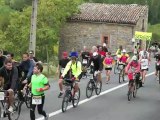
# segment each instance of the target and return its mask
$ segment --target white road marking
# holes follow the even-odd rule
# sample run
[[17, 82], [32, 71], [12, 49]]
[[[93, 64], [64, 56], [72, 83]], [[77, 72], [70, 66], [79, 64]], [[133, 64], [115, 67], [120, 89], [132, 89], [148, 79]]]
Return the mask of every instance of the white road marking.
[[[111, 92], [123, 87], [129, 84], [127, 83], [129, 82], [122, 84], [112, 88], [104, 91], [102, 92], [101, 93], [101, 94], [97, 96], [98, 95], [95, 95], [88, 99], [85, 99], [79, 102], [79, 105], [83, 104], [94, 99], [103, 95]], [[49, 114], [49, 117], [55, 116], [56, 115], [62, 113], [62, 112], [61, 108], [60, 110], [58, 110]], [[154, 74], [154, 72], [147, 74], [146, 77], [150, 76]], [[67, 110], [73, 108], [73, 106], [71, 105], [67, 107]], [[38, 120], [44, 120], [44, 117], [39, 117], [41, 118], [35, 119]]]

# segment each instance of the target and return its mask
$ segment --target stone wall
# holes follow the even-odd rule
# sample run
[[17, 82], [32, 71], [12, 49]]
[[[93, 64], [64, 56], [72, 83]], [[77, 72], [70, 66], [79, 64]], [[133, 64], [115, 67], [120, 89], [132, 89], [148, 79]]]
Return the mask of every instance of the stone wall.
[[[110, 41], [110, 43], [108, 47], [109, 51], [111, 51], [113, 54], [118, 49], [119, 45], [121, 45], [128, 51], [132, 51], [132, 47], [133, 47], [132, 41], [131, 41], [134, 36], [135, 31], [142, 31], [143, 18], [144, 20], [144, 31], [147, 31], [148, 17], [148, 10], [147, 10], [145, 15], [141, 16], [140, 17], [138, 22], [137, 20], [137, 25], [133, 26], [135, 25], [114, 24], [104, 23], [82, 22], [67, 22], [63, 27], [61, 30], [59, 52], [61, 55], [62, 51], [70, 51], [74, 48], [79, 52], [80, 52], [85, 44], [90, 50], [92, 46], [97, 45], [101, 45], [102, 43], [102, 36], [108, 36]], [[142, 41], [142, 44], [146, 45], [146, 42]]]
[[60, 51], [59, 50], [60, 54], [62, 51], [68, 51], [68, 52], [72, 50], [72, 48], [76, 48], [77, 51], [81, 51], [84, 45], [88, 46], [88, 47], [90, 50], [93, 45], [101, 45], [102, 43], [102, 36], [108, 36], [110, 41], [109, 49], [111, 52], [115, 52], [118, 48], [119, 45], [123, 45], [128, 51], [131, 50], [131, 46], [132, 46], [131, 40], [133, 36], [133, 26], [128, 26], [115, 24], [111, 24], [93, 23], [75, 22], [71, 22], [73, 23], [67, 23], [63, 28], [61, 32]]

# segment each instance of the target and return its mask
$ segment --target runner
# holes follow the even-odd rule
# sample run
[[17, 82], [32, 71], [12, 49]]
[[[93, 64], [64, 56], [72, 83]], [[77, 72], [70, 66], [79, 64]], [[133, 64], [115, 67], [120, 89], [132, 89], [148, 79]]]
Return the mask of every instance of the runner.
[[110, 82], [110, 74], [112, 69], [113, 59], [111, 56], [111, 52], [108, 52], [108, 55], [106, 52], [106, 56], [103, 62], [104, 68], [105, 66], [106, 74], [106, 83], [107, 85], [109, 80]]
[[144, 47], [142, 51], [140, 51], [139, 55], [139, 59], [141, 66], [141, 70], [142, 82], [144, 85], [146, 75], [149, 68], [149, 63], [150, 65], [149, 61], [150, 63], [150, 56], [148, 52], [147, 52], [145, 48]]
[[32, 75], [31, 82], [29, 85], [31, 88], [32, 98], [31, 102], [30, 117], [31, 120], [35, 120], [35, 109], [37, 105], [38, 113], [44, 116], [45, 118], [45, 120], [48, 120], [48, 116], [47, 116], [45, 111], [43, 109], [44, 104], [45, 100], [45, 96], [44, 91], [48, 90], [50, 87], [48, 79], [42, 74], [43, 68], [43, 66], [39, 63], [38, 62], [34, 68], [33, 72], [34, 74]]

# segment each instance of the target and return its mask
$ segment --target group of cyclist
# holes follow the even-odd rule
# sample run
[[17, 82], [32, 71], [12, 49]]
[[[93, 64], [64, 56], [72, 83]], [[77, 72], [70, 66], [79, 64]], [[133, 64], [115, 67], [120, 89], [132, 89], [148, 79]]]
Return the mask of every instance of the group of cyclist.
[[[72, 70], [72, 80], [76, 80], [78, 81], [81, 77], [78, 76], [82, 76], [86, 74], [86, 69], [89, 68], [98, 74], [98, 81], [101, 81], [101, 75], [103, 68], [105, 69], [106, 73], [106, 84], [108, 84], [110, 80], [110, 75], [114, 64], [123, 65], [124, 73], [125, 73], [124, 77], [124, 81], [125, 80], [129, 79], [129, 87], [133, 81], [133, 76], [134, 74], [138, 74], [138, 78], [141, 86], [145, 83], [146, 74], [148, 70], [151, 63], [151, 58], [150, 53], [146, 50], [144, 45], [140, 50], [140, 46], [136, 46], [132, 52], [133, 56], [132, 57], [127, 54], [127, 52], [121, 45], [114, 56], [108, 50], [105, 43], [104, 42], [103, 46], [93, 46], [90, 52], [85, 45], [83, 48], [83, 52], [82, 50], [80, 54], [78, 57], [78, 52], [72, 51], [68, 57], [68, 55], [67, 51], [62, 53], [62, 58], [59, 62], [59, 66], [57, 72], [57, 74], [60, 69], [60, 77], [59, 81], [60, 93], [58, 97], [62, 97], [62, 96], [64, 92], [62, 87], [63, 85], [63, 78], [68, 77], [66, 73], [70, 70]], [[157, 72], [160, 68], [160, 50], [159, 50], [155, 57], [156, 57], [156, 70], [155, 75], [158, 75]], [[78, 82], [76, 82], [76, 89], [78, 86]]]
[[[14, 55], [13, 53], [9, 53], [5, 56], [3, 56], [3, 51], [0, 51], [0, 61], [1, 65], [0, 72], [0, 86], [1, 90], [5, 90], [5, 96], [8, 96], [9, 98], [9, 106], [8, 111], [11, 113], [13, 113], [14, 109], [13, 108], [13, 104], [15, 100], [15, 94], [17, 94], [19, 99], [22, 101], [24, 101], [23, 92], [24, 89], [28, 87], [32, 88], [31, 89], [31, 91], [30, 116], [31, 120], [35, 120], [35, 108], [37, 105], [39, 114], [42, 114], [45, 118], [45, 120], [49, 119], [48, 118], [48, 117], [43, 109], [44, 102], [45, 98], [44, 91], [49, 89], [49, 82], [47, 78], [42, 73], [43, 67], [33, 55], [34, 54], [32, 50], [28, 53], [23, 53], [21, 62], [18, 62], [14, 60]], [[36, 103], [37, 99], [39, 102], [40, 103]], [[36, 100], [34, 99], [35, 97], [36, 95]], [[37, 98], [38, 96], [38, 100]]]

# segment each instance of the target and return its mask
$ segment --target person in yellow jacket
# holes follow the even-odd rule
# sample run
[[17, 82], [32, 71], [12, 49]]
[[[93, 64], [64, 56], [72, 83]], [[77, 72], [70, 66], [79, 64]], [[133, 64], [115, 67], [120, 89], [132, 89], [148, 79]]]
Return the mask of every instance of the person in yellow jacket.
[[[76, 93], [79, 87], [78, 82], [81, 78], [82, 76], [82, 65], [80, 61], [77, 61], [77, 56], [78, 58], [77, 52], [71, 52], [70, 57], [71, 57], [71, 61], [68, 62], [60, 78], [59, 83], [60, 93], [58, 97], [60, 98], [60, 96], [61, 98], [64, 92], [63, 91], [63, 80], [64, 78], [68, 78], [76, 81], [75, 84], [74, 89], [74, 93]], [[70, 72], [71, 70], [71, 74], [70, 76]]]
[[120, 44], [119, 48], [116, 53], [117, 58], [120, 58], [122, 53], [123, 48]]

